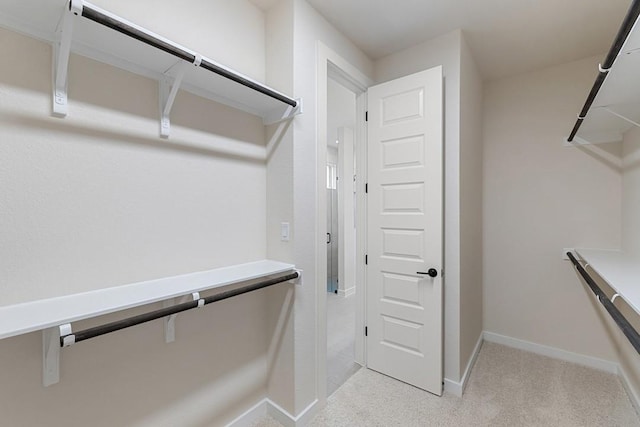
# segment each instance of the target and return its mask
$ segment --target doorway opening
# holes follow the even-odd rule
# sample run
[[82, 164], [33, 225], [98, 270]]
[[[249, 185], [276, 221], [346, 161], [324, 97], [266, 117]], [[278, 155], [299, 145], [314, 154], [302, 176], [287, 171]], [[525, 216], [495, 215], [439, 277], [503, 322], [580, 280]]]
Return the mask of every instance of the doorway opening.
[[327, 303], [326, 308], [327, 330], [327, 396], [331, 395], [352, 375], [361, 367], [355, 362], [356, 320], [356, 236], [358, 231], [356, 225], [356, 185], [356, 163], [354, 130], [356, 126], [356, 94], [332, 78], [330, 73], [327, 82], [327, 165], [326, 169], [327, 185], [326, 207], [327, 219]]
[[[337, 279], [338, 294], [328, 291], [327, 285], [328, 279], [327, 258], [328, 252], [325, 233], [330, 231], [327, 227], [327, 186], [326, 175], [330, 143], [339, 148], [337, 132], [331, 137], [329, 131], [328, 114], [335, 109], [328, 107], [329, 84], [337, 83], [355, 99], [355, 125], [352, 130], [355, 162], [355, 182], [351, 181], [355, 190], [355, 205], [353, 212], [358, 230], [366, 230], [366, 200], [365, 193], [366, 159], [366, 124], [365, 120], [367, 89], [373, 82], [349, 62], [319, 41], [317, 47], [317, 171], [321, 179], [317, 180], [318, 204], [317, 228], [320, 232], [316, 250], [318, 262], [316, 272], [317, 323], [317, 396], [321, 405], [325, 404], [327, 398], [341, 381], [335, 380], [335, 374], [330, 372], [332, 352], [327, 351], [331, 333], [342, 327], [334, 327], [332, 321], [340, 318], [329, 311], [329, 298], [340, 297], [344, 302], [348, 287], [346, 279]], [[355, 336], [355, 351], [349, 354], [353, 361], [361, 366], [366, 365], [365, 342], [365, 315], [366, 279], [365, 260], [366, 232], [356, 232], [355, 265], [355, 289], [349, 292], [356, 292], [350, 298], [355, 305], [355, 328], [348, 327]], [[337, 186], [348, 181], [337, 179]], [[344, 285], [344, 293], [340, 293], [341, 281]], [[345, 129], [349, 126], [340, 125], [333, 128], [341, 127]], [[336, 163], [336, 175], [338, 170], [339, 163]], [[329, 376], [334, 385], [329, 385]], [[339, 234], [336, 239], [340, 242]]]

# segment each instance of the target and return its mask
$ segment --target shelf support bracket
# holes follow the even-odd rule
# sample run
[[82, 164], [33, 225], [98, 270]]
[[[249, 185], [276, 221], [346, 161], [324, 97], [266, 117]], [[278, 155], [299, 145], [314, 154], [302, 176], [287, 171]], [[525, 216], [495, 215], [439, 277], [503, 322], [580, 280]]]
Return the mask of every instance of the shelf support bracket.
[[[171, 77], [168, 75], [168, 71], [164, 73], [164, 77], [159, 81], [160, 117], [160, 133], [161, 137], [168, 138], [170, 134], [170, 115], [172, 107], [183, 79], [188, 67], [188, 63], [184, 62], [179, 62], [170, 68], [178, 68], [175, 77]], [[199, 66], [202, 60], [201, 56], [197, 54], [194, 63], [191, 65]]]
[[60, 378], [59, 372], [60, 356], [60, 334], [58, 326], [42, 330], [42, 337], [43, 353], [42, 357], [43, 365], [43, 378], [42, 376], [43, 386], [46, 387], [58, 383]]
[[73, 28], [73, 16], [82, 14], [83, 4], [81, 0], [69, 0], [69, 10], [65, 10], [63, 13], [61, 24], [58, 30], [58, 36], [59, 40], [54, 43], [53, 48], [53, 104], [52, 102], [53, 115], [59, 117], [65, 117], [68, 112], [68, 98], [67, 94], [68, 88], [68, 70]]
[[[60, 379], [60, 358], [61, 348], [72, 345], [76, 336], [72, 335], [72, 329], [71, 324], [64, 324], [59, 326], [45, 329], [42, 332], [42, 348], [43, 352], [42, 359], [43, 367], [42, 376], [43, 386], [46, 387], [58, 383]], [[67, 336], [62, 344], [61, 342], [61, 336]]]
[[[170, 343], [175, 341], [175, 323], [177, 314], [173, 314], [164, 318], [164, 324], [165, 342]], [[199, 292], [195, 292], [191, 294], [181, 297], [180, 299], [174, 298], [168, 300], [164, 300], [162, 303], [163, 308], [167, 308], [172, 306], [190, 301], [197, 301], [201, 300]]]

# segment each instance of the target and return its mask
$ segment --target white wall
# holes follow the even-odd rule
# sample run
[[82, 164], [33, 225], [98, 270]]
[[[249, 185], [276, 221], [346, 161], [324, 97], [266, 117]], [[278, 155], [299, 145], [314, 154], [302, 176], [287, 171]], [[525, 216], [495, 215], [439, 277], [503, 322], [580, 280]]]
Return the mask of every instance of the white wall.
[[379, 83], [437, 66], [442, 64], [444, 77], [444, 113], [445, 117], [444, 166], [445, 175], [444, 194], [445, 203], [444, 262], [445, 275], [444, 282], [444, 377], [457, 383], [461, 377], [460, 366], [467, 364], [460, 357], [460, 253], [461, 249], [460, 220], [460, 99], [461, 31], [455, 31], [375, 61], [375, 78]]
[[[270, 364], [268, 397], [292, 417], [298, 416], [318, 400], [322, 401], [327, 397], [318, 392], [320, 377], [316, 369], [320, 355], [317, 347], [320, 327], [317, 323], [318, 291], [326, 292], [326, 280], [316, 284], [317, 268], [326, 269], [326, 261], [318, 260], [318, 235], [324, 245], [326, 229], [317, 229], [319, 197], [326, 197], [325, 191], [318, 194], [319, 185], [324, 186], [324, 169], [317, 170], [320, 152], [326, 157], [327, 140], [316, 141], [316, 44], [320, 40], [353, 61], [356, 66], [371, 74], [371, 62], [303, 0], [279, 0], [267, 12], [267, 83], [303, 99], [304, 113], [294, 119], [291, 126], [282, 138], [278, 139], [268, 165], [268, 256], [283, 256], [304, 271], [304, 286], [296, 288], [293, 302], [288, 311], [284, 310], [288, 296], [281, 292], [270, 295], [271, 325], [283, 320], [281, 342]], [[279, 236], [272, 231], [285, 219], [291, 218], [292, 240], [288, 243], [279, 242]], [[279, 193], [277, 188], [290, 188], [288, 195]]]
[[[263, 159], [265, 138], [262, 120], [180, 91], [172, 113], [172, 137], [168, 140], [159, 139], [157, 82], [73, 55], [71, 59], [68, 118], [51, 118], [51, 46], [0, 29], [0, 56], [21, 60], [5, 62], [0, 70], [0, 205], [0, 279], [0, 300], [3, 305], [266, 258], [267, 169]], [[62, 382], [46, 389], [41, 386], [41, 337], [37, 332], [0, 341], [0, 412], [7, 425], [47, 425], [58, 420], [68, 425], [195, 425], [224, 423], [267, 395], [268, 349], [274, 326], [266, 321], [270, 309], [264, 292], [257, 292], [179, 317], [176, 343], [164, 344], [161, 322], [153, 322], [83, 343], [62, 352]], [[265, 79], [264, 15], [247, 1], [203, 2], [185, 15], [187, 8], [102, 1], [107, 8], [257, 78]], [[124, 313], [79, 323], [77, 329], [131, 314]], [[199, 24], [207, 14], [220, 21], [218, 26]]]
[[[269, 127], [266, 135], [269, 148], [269, 156], [267, 164], [267, 254], [268, 258], [294, 263], [293, 245], [297, 232], [293, 216], [293, 127], [291, 123], [286, 123]], [[274, 336], [279, 336], [279, 341], [270, 354], [268, 380], [268, 397], [287, 410], [293, 409], [295, 396], [291, 392], [295, 385], [294, 372], [292, 368], [294, 361], [293, 298], [285, 289], [269, 289], [269, 324]], [[293, 89], [293, 0], [280, 0], [266, 12], [266, 83], [272, 87], [285, 93], [295, 96]], [[283, 242], [280, 238], [280, 224], [287, 221], [290, 225], [290, 242]]]
[[[270, 258], [289, 261], [293, 259], [291, 243], [280, 241], [280, 222], [289, 222], [292, 226], [293, 216], [293, 193], [293, 185], [292, 181], [293, 169], [292, 159], [293, 153], [292, 142], [293, 134], [290, 124], [270, 126], [265, 134], [269, 145], [269, 155], [267, 167], [267, 236], [268, 254]], [[266, 84], [286, 94], [293, 94], [293, 9], [291, 1], [282, 1], [266, 13]], [[291, 227], [292, 236], [295, 232], [295, 228]], [[277, 133], [282, 126], [282, 133]]]
[[585, 290], [570, 263], [562, 260], [561, 250], [566, 247], [616, 248], [620, 246], [621, 194], [620, 146], [615, 144], [572, 148], [562, 145], [591, 86], [600, 57], [594, 57], [488, 83], [484, 95], [484, 327], [488, 331], [581, 354], [616, 361], [616, 356], [589, 291]]
[[372, 63], [352, 43], [339, 33], [304, 0], [294, 0], [294, 97], [303, 97], [305, 113], [294, 120], [293, 185], [294, 217], [296, 237], [294, 243], [294, 260], [297, 267], [304, 269], [304, 286], [296, 289], [294, 317], [294, 366], [295, 384], [289, 395], [295, 396], [294, 408], [285, 407], [294, 415], [298, 415], [317, 399], [323, 401], [325, 397], [318, 394], [318, 377], [316, 369], [318, 365], [318, 327], [317, 323], [318, 291], [325, 288], [325, 283], [316, 283], [318, 268], [325, 269], [326, 251], [318, 251], [319, 243], [324, 242], [326, 229], [324, 214], [319, 222], [319, 207], [327, 191], [318, 191], [324, 180], [324, 174], [315, 174], [319, 164], [325, 164], [326, 141], [317, 141], [316, 134], [317, 113], [316, 108], [317, 92], [316, 67], [318, 41], [335, 51], [363, 73], [372, 76]]

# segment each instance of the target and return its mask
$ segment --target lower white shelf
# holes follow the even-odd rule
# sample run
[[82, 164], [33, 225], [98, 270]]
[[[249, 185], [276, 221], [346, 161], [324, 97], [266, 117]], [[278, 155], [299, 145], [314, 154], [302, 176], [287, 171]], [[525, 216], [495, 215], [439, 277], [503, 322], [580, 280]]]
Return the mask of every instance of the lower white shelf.
[[[281, 281], [294, 280], [300, 285], [300, 271], [295, 269], [295, 265], [269, 260], [254, 262], [210, 270], [75, 294], [0, 307], [0, 339], [7, 338], [36, 331], [42, 331], [42, 360], [43, 386], [59, 383], [61, 347], [75, 343], [75, 337], [70, 323], [160, 301], [168, 308], [180, 303], [173, 298], [191, 296], [196, 302], [198, 307], [207, 303], [207, 299], [200, 299], [199, 292], [223, 287], [265, 277], [265, 281], [249, 286], [245, 289], [231, 290], [209, 298], [218, 298], [222, 299], [234, 296], [234, 292], [244, 293]], [[134, 318], [125, 319], [122, 327], [113, 327], [113, 323], [102, 327], [109, 328], [91, 336], [96, 336], [155, 319], [163, 318], [165, 322], [165, 341], [172, 342], [175, 338], [175, 315], [183, 309], [178, 305], [168, 312], [162, 310], [148, 313], [148, 319], [129, 324]]]
[[225, 286], [265, 276], [295, 270], [295, 265], [269, 260], [263, 260], [228, 267], [164, 278], [47, 299], [0, 307], [0, 339], [19, 335], [123, 310], [135, 307]]
[[627, 304], [640, 314], [640, 257], [629, 254], [621, 251], [611, 250], [581, 249], [574, 249], [580, 258], [589, 264], [589, 268], [596, 272]]

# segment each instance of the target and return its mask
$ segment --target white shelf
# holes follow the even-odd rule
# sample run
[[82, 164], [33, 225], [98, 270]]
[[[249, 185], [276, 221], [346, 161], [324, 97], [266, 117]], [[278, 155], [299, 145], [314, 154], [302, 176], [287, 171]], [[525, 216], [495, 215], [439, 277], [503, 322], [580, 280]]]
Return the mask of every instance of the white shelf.
[[[81, 0], [72, 0], [76, 8], [93, 10], [142, 34], [155, 38], [192, 56], [199, 58], [231, 77], [226, 77], [191, 63], [104, 25], [69, 11], [69, 0], [3, 0], [0, 5], [0, 26], [49, 42], [57, 49], [54, 53], [58, 62], [67, 63], [69, 50], [64, 48], [65, 33], [70, 39], [70, 51], [139, 74], [155, 79], [168, 87], [162, 90], [169, 91], [172, 84], [177, 81], [177, 86], [195, 94], [249, 113], [261, 117], [266, 125], [301, 114], [301, 101], [296, 100], [198, 53], [169, 40], [144, 28]], [[66, 115], [66, 98], [62, 110], [56, 110], [57, 105], [54, 100], [54, 114], [61, 116]], [[63, 70], [61, 82], [67, 78], [65, 65]], [[54, 70], [54, 81], [58, 76]], [[59, 87], [63, 93], [67, 90]], [[173, 102], [171, 98], [168, 110]]]
[[640, 87], [637, 83], [640, 70], [640, 20], [635, 24], [627, 38], [593, 103], [577, 135], [577, 144], [618, 142], [622, 140], [623, 134], [635, 125], [640, 124]]
[[640, 258], [621, 251], [611, 250], [581, 249], [575, 250], [582, 259], [589, 264], [589, 268], [593, 269], [600, 277], [607, 282], [615, 292], [619, 294], [621, 298], [638, 313], [640, 314]]
[[126, 309], [225, 286], [265, 276], [294, 270], [294, 265], [270, 260], [263, 260], [239, 265], [136, 283], [65, 296], [0, 307], [0, 339], [6, 338], [53, 327]]

